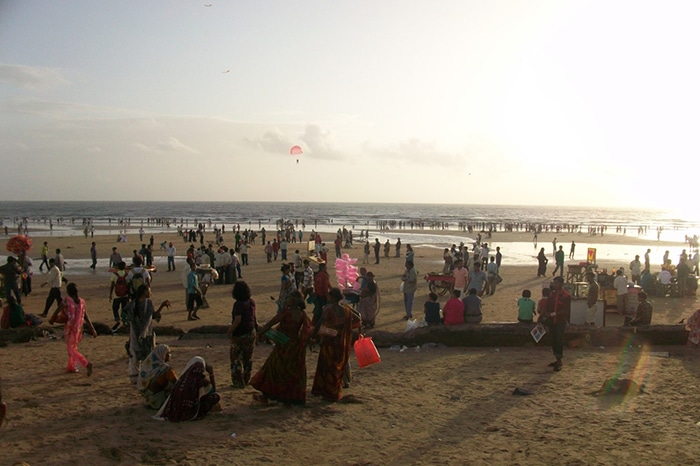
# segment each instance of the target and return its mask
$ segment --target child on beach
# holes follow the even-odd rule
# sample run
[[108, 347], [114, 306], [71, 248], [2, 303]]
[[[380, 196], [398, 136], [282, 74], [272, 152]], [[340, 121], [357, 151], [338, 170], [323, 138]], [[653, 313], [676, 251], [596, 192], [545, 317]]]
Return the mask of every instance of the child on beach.
[[522, 323], [532, 323], [535, 312], [535, 308], [536, 304], [531, 298], [531, 290], [525, 289], [522, 293], [522, 297], [518, 299], [517, 303], [518, 307], [518, 321]]
[[425, 322], [429, 325], [437, 325], [443, 322], [442, 321], [440, 307], [437, 294], [431, 292], [429, 295], [429, 300], [425, 302], [424, 307], [424, 318]]

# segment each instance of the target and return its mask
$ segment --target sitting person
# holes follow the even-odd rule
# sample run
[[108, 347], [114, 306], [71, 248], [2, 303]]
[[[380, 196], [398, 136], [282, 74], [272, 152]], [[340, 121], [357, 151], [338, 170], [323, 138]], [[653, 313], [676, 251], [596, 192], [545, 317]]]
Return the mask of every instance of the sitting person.
[[672, 279], [672, 275], [670, 271], [666, 268], [663, 268], [661, 272], [660, 272], [658, 276], [658, 280], [660, 284], [666, 286], [671, 284]]
[[[30, 314], [25, 314], [22, 305], [17, 302], [14, 296], [9, 295], [7, 302], [3, 309], [2, 317], [0, 320], [0, 328], [5, 329], [22, 327], [27, 326], [33, 326], [41, 324], [41, 320], [36, 315]], [[0, 306], [2, 306], [2, 302], [0, 300]]]
[[448, 299], [443, 308], [444, 320], [444, 325], [458, 325], [464, 323], [464, 304], [460, 299], [461, 291], [457, 289], [452, 291], [452, 296]]
[[158, 344], [142, 363], [137, 382], [137, 386], [142, 395], [145, 399], [145, 403], [149, 408], [160, 409], [170, 393], [177, 380], [177, 376], [175, 372], [168, 363], [171, 358], [170, 348], [164, 344]]
[[480, 323], [482, 319], [482, 303], [477, 291], [475, 288], [470, 288], [466, 297], [462, 301], [464, 305], [464, 319], [465, 323], [474, 324]]
[[173, 387], [169, 396], [153, 419], [168, 420], [172, 422], [177, 422], [202, 419], [209, 412], [217, 408], [220, 398], [216, 390], [213, 368], [207, 364], [202, 357], [195, 357], [190, 360], [182, 374]]
[[521, 323], [533, 323], [533, 318], [534, 316], [536, 303], [531, 299], [531, 291], [527, 289], [523, 290], [521, 298], [519, 298], [517, 302], [518, 308], [518, 321]]
[[641, 287], [648, 293], [653, 292], [655, 287], [654, 282], [654, 278], [648, 268], [645, 268], [642, 272], [640, 282]]
[[634, 318], [625, 317], [625, 326], [645, 325], [647, 326], [651, 324], [653, 309], [652, 305], [647, 301], [647, 294], [643, 292], [639, 292], [638, 295], [639, 305], [638, 303], [636, 314]]
[[444, 321], [441, 316], [441, 312], [440, 305], [438, 301], [438, 295], [432, 292], [429, 295], [429, 300], [425, 302], [424, 307], [424, 318], [425, 322], [429, 325], [436, 325], [440, 324]]

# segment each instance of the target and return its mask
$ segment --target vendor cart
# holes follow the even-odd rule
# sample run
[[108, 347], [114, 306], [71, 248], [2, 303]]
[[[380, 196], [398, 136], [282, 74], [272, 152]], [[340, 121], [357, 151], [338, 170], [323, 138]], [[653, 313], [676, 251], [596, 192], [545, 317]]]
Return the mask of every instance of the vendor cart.
[[425, 275], [425, 279], [428, 283], [429, 290], [441, 296], [444, 295], [452, 290], [454, 283], [454, 278], [452, 275], [448, 275], [436, 273], [430, 273]]

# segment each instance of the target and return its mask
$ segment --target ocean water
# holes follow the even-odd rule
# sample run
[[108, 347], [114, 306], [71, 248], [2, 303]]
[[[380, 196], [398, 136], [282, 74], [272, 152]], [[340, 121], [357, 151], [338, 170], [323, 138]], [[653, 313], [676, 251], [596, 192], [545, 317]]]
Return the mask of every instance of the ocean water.
[[[273, 225], [276, 219], [305, 220], [308, 228], [335, 230], [339, 225], [353, 229], [375, 228], [378, 221], [415, 221], [448, 223], [448, 229], [458, 231], [458, 222], [479, 223], [527, 223], [551, 225], [561, 224], [606, 226], [610, 229], [619, 226], [626, 227], [629, 234], [636, 234], [636, 227], [644, 226], [655, 233], [657, 227], [673, 230], [700, 230], [700, 214], [694, 213], [693, 217], [684, 216], [672, 210], [638, 209], [602, 207], [577, 207], [435, 204], [337, 203], [232, 202], [42, 202], [0, 201], [0, 218], [5, 224], [12, 225], [15, 219], [28, 218], [32, 228], [39, 229], [48, 228], [48, 219], [53, 219], [55, 227], [81, 230], [82, 218], [89, 218], [97, 225], [114, 225], [119, 218], [128, 218], [136, 228], [150, 218], [170, 219], [172, 227], [181, 224], [192, 226], [195, 221], [229, 225], [238, 223], [242, 226]], [[56, 219], [62, 219], [62, 224], [56, 224]]]
[[[672, 248], [672, 258], [680, 252], [685, 235], [700, 234], [700, 218], [681, 215], [671, 210], [638, 209], [599, 207], [499, 206], [433, 204], [337, 203], [207, 202], [0, 202], [0, 218], [11, 234], [16, 232], [18, 221], [27, 218], [30, 235], [78, 236], [83, 233], [83, 219], [90, 219], [96, 227], [96, 235], [115, 235], [124, 228], [128, 234], [135, 234], [142, 225], [148, 235], [166, 231], [173, 232], [177, 226], [192, 227], [198, 222], [219, 226], [224, 223], [228, 232], [234, 224], [246, 228], [274, 230], [276, 219], [290, 220], [301, 226], [305, 222], [304, 231], [334, 232], [341, 227], [352, 229], [357, 238], [361, 230], [370, 229], [370, 239], [379, 238], [382, 243], [388, 238], [392, 244], [400, 237], [403, 244], [439, 248], [461, 243], [472, 244], [482, 225], [493, 224], [500, 230], [507, 224], [520, 225], [523, 232], [528, 224], [542, 225], [546, 228], [558, 225], [580, 225], [584, 231], [577, 239], [577, 260], [584, 260], [587, 247], [596, 247], [599, 260], [618, 261], [627, 265], [637, 253], [643, 256], [646, 249], [624, 245], [606, 245], [595, 242], [598, 237], [585, 234], [589, 226], [607, 226], [606, 235], [640, 236], [649, 240], [653, 257], [661, 258], [666, 249], [653, 246], [659, 228], [663, 228], [661, 239], [678, 242], [678, 248]], [[532, 264], [540, 246], [550, 253], [551, 243], [534, 244], [530, 241], [491, 244], [493, 250], [497, 245], [511, 264]], [[379, 223], [391, 221], [406, 223], [405, 229], [392, 228], [380, 231]], [[430, 224], [446, 225], [440, 235], [430, 234]], [[417, 231], [409, 226], [411, 222], [424, 222], [426, 230]], [[474, 231], [469, 233], [459, 228], [460, 222], [475, 225]], [[154, 218], [168, 219], [171, 227], [153, 222]], [[128, 226], [119, 226], [118, 219], [129, 219]], [[353, 256], [362, 255], [357, 245]], [[638, 234], [639, 227], [646, 227], [642, 234]], [[569, 244], [562, 244], [568, 255]], [[427, 264], [431, 269], [439, 264]]]

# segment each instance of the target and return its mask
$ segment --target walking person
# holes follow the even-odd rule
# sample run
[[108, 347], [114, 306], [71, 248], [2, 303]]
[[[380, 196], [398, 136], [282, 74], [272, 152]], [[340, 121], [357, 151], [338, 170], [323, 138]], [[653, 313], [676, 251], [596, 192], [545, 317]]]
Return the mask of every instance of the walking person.
[[64, 337], [67, 347], [68, 359], [66, 371], [72, 373], [78, 372], [76, 365], [79, 365], [87, 369], [87, 377], [92, 375], [93, 366], [78, 350], [78, 346], [82, 339], [84, 324], [87, 324], [90, 331], [94, 338], [97, 338], [97, 333], [87, 313], [84, 299], [80, 298], [75, 283], [72, 282], [67, 285], [67, 292], [68, 296], [50, 318], [49, 323], [53, 324], [57, 315], [63, 310], [67, 317], [67, 321], [64, 327]]
[[227, 333], [230, 340], [230, 369], [233, 388], [242, 389], [249, 383], [252, 370], [252, 358], [256, 337], [257, 322], [256, 311], [256, 302], [252, 299], [250, 287], [245, 281], [239, 280], [233, 285], [232, 296], [235, 301], [232, 310], [232, 321]]
[[96, 242], [94, 242], [94, 240], [91, 244], [90, 252], [92, 263], [90, 267], [94, 272], [95, 268], [96, 270], [97, 258]]
[[43, 272], [43, 266], [46, 265], [47, 270], [47, 272], [50, 267], [48, 262], [48, 258], [49, 250], [48, 243], [44, 240], [43, 245], [41, 251], [41, 257], [42, 261], [40, 265], [40, 272]]
[[42, 287], [49, 285], [50, 289], [49, 294], [46, 300], [44, 311], [41, 315], [43, 317], [47, 317], [49, 310], [55, 301], [60, 308], [62, 301], [61, 291], [62, 281], [62, 274], [57, 266], [54, 258], [49, 259], [49, 267], [46, 280], [41, 286]]

